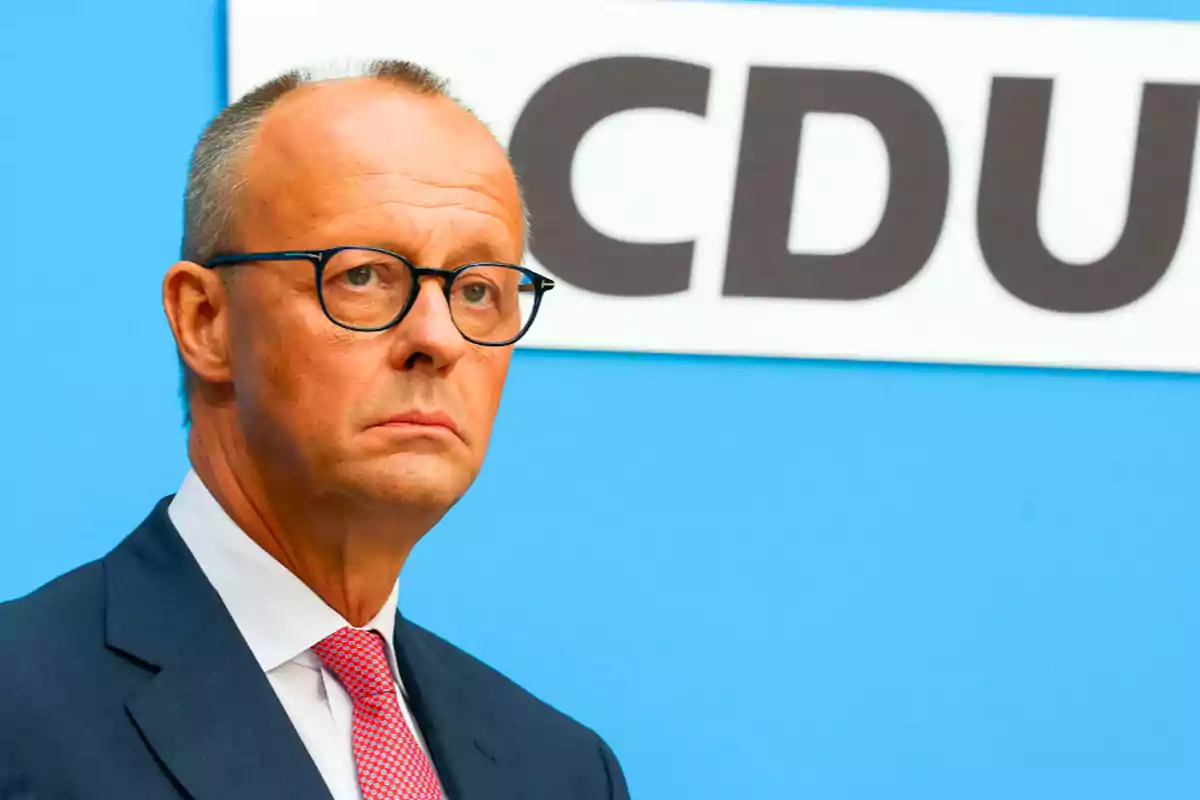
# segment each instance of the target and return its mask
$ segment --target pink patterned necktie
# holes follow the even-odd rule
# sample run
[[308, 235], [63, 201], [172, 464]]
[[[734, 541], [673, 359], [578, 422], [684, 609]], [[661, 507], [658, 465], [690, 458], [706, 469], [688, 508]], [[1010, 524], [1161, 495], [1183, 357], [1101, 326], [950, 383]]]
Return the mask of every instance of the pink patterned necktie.
[[404, 719], [382, 637], [374, 632], [345, 627], [319, 642], [313, 649], [323, 663], [339, 680], [353, 700], [353, 747], [360, 790], [364, 800], [440, 800], [442, 793], [431, 763]]

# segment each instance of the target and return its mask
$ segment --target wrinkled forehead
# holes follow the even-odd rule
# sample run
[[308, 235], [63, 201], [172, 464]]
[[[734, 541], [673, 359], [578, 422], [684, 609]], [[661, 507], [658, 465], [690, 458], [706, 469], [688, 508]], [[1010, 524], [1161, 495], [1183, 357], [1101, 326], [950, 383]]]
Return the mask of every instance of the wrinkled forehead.
[[488, 218], [520, 243], [523, 219], [517, 182], [505, 152], [484, 124], [449, 98], [422, 94], [379, 79], [356, 79], [303, 86], [283, 97], [264, 117], [242, 164], [241, 210], [239, 226], [266, 225], [283, 230], [311, 228], [366, 208], [457, 209]]

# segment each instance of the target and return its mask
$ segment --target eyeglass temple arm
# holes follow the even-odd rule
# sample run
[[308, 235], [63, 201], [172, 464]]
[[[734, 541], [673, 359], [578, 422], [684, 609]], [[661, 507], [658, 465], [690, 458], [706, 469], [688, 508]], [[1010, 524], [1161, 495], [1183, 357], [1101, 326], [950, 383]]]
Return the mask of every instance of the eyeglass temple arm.
[[318, 261], [321, 257], [321, 253], [309, 251], [277, 251], [271, 252], [235, 254], [214, 257], [201, 265], [207, 268], [264, 261]]
[[539, 290], [546, 291], [555, 288], [555, 283], [552, 279], [540, 277], [540, 283], [518, 284], [518, 292], [534, 292]]

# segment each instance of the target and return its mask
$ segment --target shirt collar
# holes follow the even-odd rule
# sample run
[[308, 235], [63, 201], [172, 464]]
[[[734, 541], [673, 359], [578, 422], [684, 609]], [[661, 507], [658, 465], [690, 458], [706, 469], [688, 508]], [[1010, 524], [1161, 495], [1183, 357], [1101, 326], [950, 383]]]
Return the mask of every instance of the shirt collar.
[[[315, 668], [318, 663], [309, 648], [349, 623], [296, 576], [245, 534], [215, 499], [194, 471], [190, 469], [167, 512], [177, 531], [216, 590], [264, 673], [294, 660]], [[398, 589], [395, 585], [381, 610], [362, 628], [378, 632], [385, 639], [388, 659], [398, 681], [394, 642]]]

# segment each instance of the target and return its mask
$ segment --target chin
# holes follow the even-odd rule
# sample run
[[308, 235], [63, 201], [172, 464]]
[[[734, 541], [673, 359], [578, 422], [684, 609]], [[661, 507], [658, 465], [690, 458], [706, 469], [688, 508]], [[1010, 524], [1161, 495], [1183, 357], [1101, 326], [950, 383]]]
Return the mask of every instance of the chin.
[[434, 511], [445, 512], [461, 498], [474, 480], [475, 470], [442, 455], [405, 453], [392, 455], [363, 466], [349, 483], [355, 485], [364, 498], [383, 504], [394, 504]]

